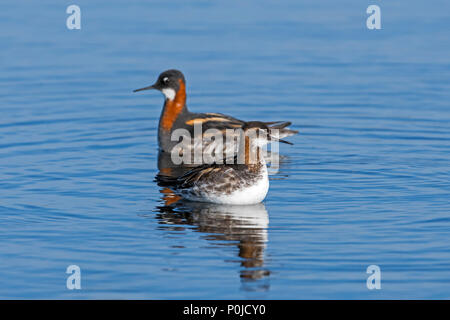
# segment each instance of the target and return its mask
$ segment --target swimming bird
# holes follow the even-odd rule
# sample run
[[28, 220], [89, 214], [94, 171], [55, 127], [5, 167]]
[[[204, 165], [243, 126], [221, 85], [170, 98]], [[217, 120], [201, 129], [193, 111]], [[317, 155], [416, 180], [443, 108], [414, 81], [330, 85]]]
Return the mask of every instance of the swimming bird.
[[[189, 144], [190, 152], [201, 147], [204, 151], [212, 143], [211, 139], [206, 139], [207, 129], [216, 129], [222, 132], [224, 138], [226, 129], [231, 129], [242, 128], [247, 122], [221, 113], [195, 113], [188, 110], [186, 103], [186, 82], [183, 74], [180, 70], [171, 69], [161, 73], [154, 84], [146, 87], [134, 90], [136, 92], [153, 89], [161, 91], [165, 97], [165, 101], [159, 122], [158, 135], [159, 148], [164, 152], [180, 151], [173, 148], [180, 145], [178, 140], [172, 142], [172, 133], [177, 129], [183, 129], [187, 130], [192, 138], [194, 138], [194, 124], [201, 124], [203, 136], [200, 140], [201, 146], [197, 143], [193, 142]], [[263, 122], [271, 132], [277, 130], [280, 138], [296, 134], [298, 131], [287, 128], [292, 123], [285, 121]], [[232, 148], [234, 155], [237, 151], [237, 146], [233, 140], [222, 142], [222, 150], [216, 149], [216, 152], [225, 152], [225, 148]], [[184, 144], [183, 148], [187, 147]]]
[[223, 164], [212, 163], [198, 166], [179, 177], [174, 177], [158, 174], [155, 179], [159, 186], [169, 188], [179, 195], [188, 200], [194, 201], [235, 205], [246, 205], [259, 203], [263, 201], [269, 189], [269, 181], [266, 163], [260, 148], [272, 140], [276, 140], [281, 142], [290, 144], [289, 142], [276, 138], [270, 136], [269, 128], [263, 122], [246, 122], [240, 132], [239, 151], [230, 164], [228, 160]]

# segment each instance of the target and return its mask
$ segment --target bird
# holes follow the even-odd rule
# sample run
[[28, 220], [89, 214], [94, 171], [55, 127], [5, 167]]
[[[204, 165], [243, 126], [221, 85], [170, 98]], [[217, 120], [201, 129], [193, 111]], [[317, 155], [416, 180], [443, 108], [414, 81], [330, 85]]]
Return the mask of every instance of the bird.
[[[235, 140], [222, 142], [220, 148], [217, 147], [217, 141], [212, 141], [212, 139], [206, 139], [208, 134], [208, 129], [214, 129], [218, 130], [224, 134], [227, 129], [232, 129], [241, 128], [248, 122], [220, 113], [195, 113], [188, 110], [186, 103], [186, 81], [182, 72], [175, 69], [171, 69], [161, 73], [155, 83], [149, 86], [134, 90], [132, 92], [138, 92], [152, 89], [161, 91], [165, 97], [165, 101], [159, 121], [158, 132], [158, 143], [160, 151], [171, 153], [193, 152], [198, 149], [207, 150], [213, 148], [218, 148], [214, 151], [219, 154], [225, 154], [227, 149], [236, 154], [238, 148], [234, 141]], [[261, 122], [268, 127], [269, 131], [273, 133], [277, 131], [281, 139], [298, 133], [298, 130], [293, 130], [286, 128], [292, 124], [288, 121], [273, 121], [269, 122]], [[192, 139], [188, 144], [180, 145], [179, 140], [173, 138], [173, 134], [178, 129], [183, 129], [187, 131]], [[194, 129], [196, 124], [201, 125], [201, 139], [195, 141], [195, 134]]]
[[269, 189], [269, 183], [267, 167], [261, 148], [266, 144], [274, 140], [284, 143], [291, 144], [290, 142], [271, 136], [268, 126], [261, 122], [255, 121], [245, 123], [240, 131], [238, 152], [231, 161], [219, 164], [217, 163], [205, 164], [195, 167], [179, 177], [176, 177], [159, 174], [154, 178], [160, 187], [167, 188], [187, 200], [199, 202], [204, 202], [228, 205], [250, 205], [262, 202], [265, 198]]

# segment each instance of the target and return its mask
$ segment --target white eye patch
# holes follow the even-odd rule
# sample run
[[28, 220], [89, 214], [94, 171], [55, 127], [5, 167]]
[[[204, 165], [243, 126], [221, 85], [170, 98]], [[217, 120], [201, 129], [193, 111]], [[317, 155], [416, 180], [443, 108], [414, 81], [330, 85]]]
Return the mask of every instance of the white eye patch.
[[176, 93], [174, 89], [169, 88], [165, 88], [161, 90], [165, 97], [170, 100], [174, 100]]

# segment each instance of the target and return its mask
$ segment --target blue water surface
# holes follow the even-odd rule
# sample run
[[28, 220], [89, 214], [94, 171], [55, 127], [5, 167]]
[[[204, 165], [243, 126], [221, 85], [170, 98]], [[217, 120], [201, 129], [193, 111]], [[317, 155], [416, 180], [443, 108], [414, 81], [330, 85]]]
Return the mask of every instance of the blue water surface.
[[[337, 299], [450, 298], [450, 80], [449, 1], [265, 0], [79, 1], [17, 1], [3, 2], [0, 21], [0, 299], [93, 299]], [[289, 139], [296, 145], [281, 147], [282, 161], [280, 171], [271, 177], [270, 191], [263, 204], [245, 209], [177, 203], [167, 206], [167, 197], [153, 180], [157, 170], [157, 126], [163, 99], [157, 92], [133, 94], [131, 90], [152, 84], [160, 72], [170, 68], [182, 69], [187, 79], [189, 108], [197, 112], [222, 112], [247, 120], [291, 120], [300, 134]], [[81, 7], [81, 30], [66, 29], [66, 7], [73, 3]], [[373, 3], [381, 7], [382, 30], [366, 29], [367, 7]], [[73, 263], [81, 268], [81, 290], [66, 289], [66, 268]], [[381, 267], [381, 290], [367, 290], [368, 265]]]

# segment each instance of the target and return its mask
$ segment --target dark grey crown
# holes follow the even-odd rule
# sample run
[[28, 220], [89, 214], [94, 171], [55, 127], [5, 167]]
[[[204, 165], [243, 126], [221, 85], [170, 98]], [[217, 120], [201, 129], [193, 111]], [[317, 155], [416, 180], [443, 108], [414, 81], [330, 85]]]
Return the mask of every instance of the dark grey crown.
[[175, 90], [176, 91], [178, 91], [180, 84], [180, 79], [185, 84], [185, 80], [184, 76], [181, 71], [173, 69], [165, 71], [159, 75], [158, 79], [154, 85], [153, 85], [155, 89], [161, 90], [167, 88], [171, 88]]

